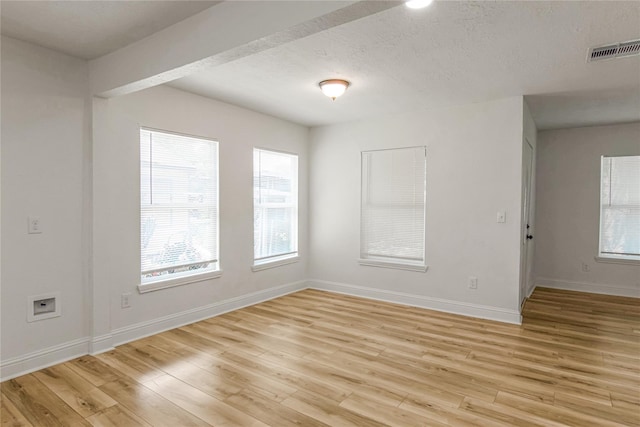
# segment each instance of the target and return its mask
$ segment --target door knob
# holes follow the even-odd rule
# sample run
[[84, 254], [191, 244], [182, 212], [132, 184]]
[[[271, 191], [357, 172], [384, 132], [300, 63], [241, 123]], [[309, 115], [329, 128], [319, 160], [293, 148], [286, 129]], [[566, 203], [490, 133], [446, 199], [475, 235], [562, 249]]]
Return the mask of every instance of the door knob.
[[527, 233], [526, 238], [530, 240], [533, 239], [533, 235], [528, 234]]

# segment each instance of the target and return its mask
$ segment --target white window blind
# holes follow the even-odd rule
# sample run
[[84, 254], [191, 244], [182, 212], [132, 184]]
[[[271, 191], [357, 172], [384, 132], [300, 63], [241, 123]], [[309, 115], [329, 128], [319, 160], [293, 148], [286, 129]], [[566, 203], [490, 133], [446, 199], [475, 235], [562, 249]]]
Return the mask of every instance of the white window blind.
[[640, 260], [640, 156], [626, 156], [610, 157], [604, 156], [602, 159], [601, 178], [600, 247], [600, 256], [612, 256], [631, 257]]
[[218, 270], [218, 143], [215, 141], [142, 128], [140, 132], [141, 210], [141, 274], [143, 283]]
[[361, 222], [361, 259], [376, 259], [392, 263], [425, 265], [425, 211], [426, 189], [426, 147], [421, 147], [405, 148], [362, 152]]
[[298, 236], [298, 155], [259, 149], [254, 149], [254, 164], [253, 183], [254, 205], [254, 260], [256, 264], [264, 263], [290, 256], [297, 256]]

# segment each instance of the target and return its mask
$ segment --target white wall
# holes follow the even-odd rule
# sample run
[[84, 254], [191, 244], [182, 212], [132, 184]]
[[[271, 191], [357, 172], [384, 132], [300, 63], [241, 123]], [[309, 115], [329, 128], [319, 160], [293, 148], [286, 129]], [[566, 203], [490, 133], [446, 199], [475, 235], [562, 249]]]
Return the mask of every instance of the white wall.
[[[111, 100], [96, 100], [94, 112], [94, 289], [110, 301], [110, 324], [96, 329], [97, 336], [111, 329], [122, 336], [113, 338], [116, 343], [128, 337], [125, 331], [139, 326], [139, 332], [150, 330], [143, 327], [146, 323], [225, 300], [305, 279], [308, 255], [307, 211], [308, 199], [308, 128], [165, 86], [161, 86]], [[143, 294], [136, 290], [140, 276], [139, 172], [139, 126], [149, 127], [216, 139], [219, 143], [220, 173], [220, 257], [223, 274], [221, 278]], [[253, 234], [252, 151], [254, 147], [280, 150], [299, 154], [300, 187], [300, 262], [253, 273], [250, 268], [253, 262]], [[132, 293], [131, 308], [120, 309], [120, 295], [126, 292]], [[105, 322], [102, 316], [97, 322]]]
[[[88, 329], [85, 320], [85, 288], [83, 279], [87, 268], [82, 252], [83, 228], [83, 160], [84, 146], [87, 139], [85, 101], [88, 85], [87, 64], [83, 61], [10, 38], [2, 37], [2, 75], [1, 80], [2, 104], [1, 135], [2, 139], [1, 194], [2, 199], [1, 230], [2, 259], [1, 322], [2, 351], [0, 358], [4, 362], [57, 345], [85, 339]], [[27, 323], [27, 296], [60, 291], [62, 315], [56, 318]], [[43, 234], [27, 234], [27, 219], [29, 215], [39, 215], [43, 229]]]
[[[640, 296], [640, 265], [625, 265], [595, 262], [594, 258], [598, 253], [600, 172], [600, 159], [602, 155], [640, 155], [640, 123], [629, 124], [544, 131], [538, 134], [537, 175], [538, 179], [536, 216], [537, 226], [535, 263], [536, 267], [537, 285], [621, 295]], [[590, 272], [582, 272], [582, 263], [588, 264]]]
[[[310, 269], [311, 284], [317, 287], [400, 301], [452, 311], [518, 322], [521, 179], [521, 159], [523, 132], [523, 100], [521, 96], [489, 102], [439, 110], [419, 111], [358, 122], [312, 129], [310, 207], [311, 260]], [[427, 200], [426, 259], [430, 269], [423, 273], [358, 265], [360, 224], [360, 151], [410, 146], [427, 145]], [[507, 223], [495, 223], [498, 210], [506, 210]], [[478, 290], [469, 290], [468, 276], [478, 277]]]
[[[1, 237], [2, 261], [0, 377], [6, 379], [83, 354], [105, 350], [116, 344], [305, 287], [308, 253], [308, 128], [167, 87], [158, 87], [124, 97], [109, 100], [88, 98], [88, 70], [86, 62], [20, 41], [2, 37], [2, 92]], [[139, 280], [139, 125], [214, 138], [220, 141], [221, 278], [143, 294], [137, 292]], [[252, 150], [254, 146], [299, 153], [300, 183], [299, 262], [253, 273]], [[27, 296], [60, 291], [62, 316], [27, 324]], [[43, 234], [27, 234], [27, 215], [39, 215], [44, 230]], [[120, 309], [120, 294], [131, 293], [131, 308]]]

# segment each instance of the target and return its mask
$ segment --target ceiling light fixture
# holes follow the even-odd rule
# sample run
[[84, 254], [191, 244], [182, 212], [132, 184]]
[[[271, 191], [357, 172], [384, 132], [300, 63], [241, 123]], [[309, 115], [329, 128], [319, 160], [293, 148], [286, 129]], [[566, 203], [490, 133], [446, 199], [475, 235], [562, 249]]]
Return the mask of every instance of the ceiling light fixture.
[[323, 93], [334, 100], [343, 94], [349, 86], [350, 84], [348, 81], [340, 79], [330, 79], [319, 82], [319, 86]]
[[426, 7], [430, 5], [433, 1], [434, 0], [407, 0], [405, 3], [407, 7], [411, 8], [412, 9], [418, 9]]

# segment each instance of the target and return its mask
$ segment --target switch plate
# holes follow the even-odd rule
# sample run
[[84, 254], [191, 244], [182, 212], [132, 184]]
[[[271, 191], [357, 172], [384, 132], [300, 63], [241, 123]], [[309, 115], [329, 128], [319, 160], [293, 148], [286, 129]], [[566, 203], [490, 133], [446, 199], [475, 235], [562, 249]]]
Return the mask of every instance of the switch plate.
[[40, 219], [38, 216], [29, 216], [28, 219], [28, 233], [31, 234], [38, 234], [42, 233], [42, 231]]
[[506, 212], [504, 211], [498, 211], [497, 214], [497, 223], [506, 223]]

